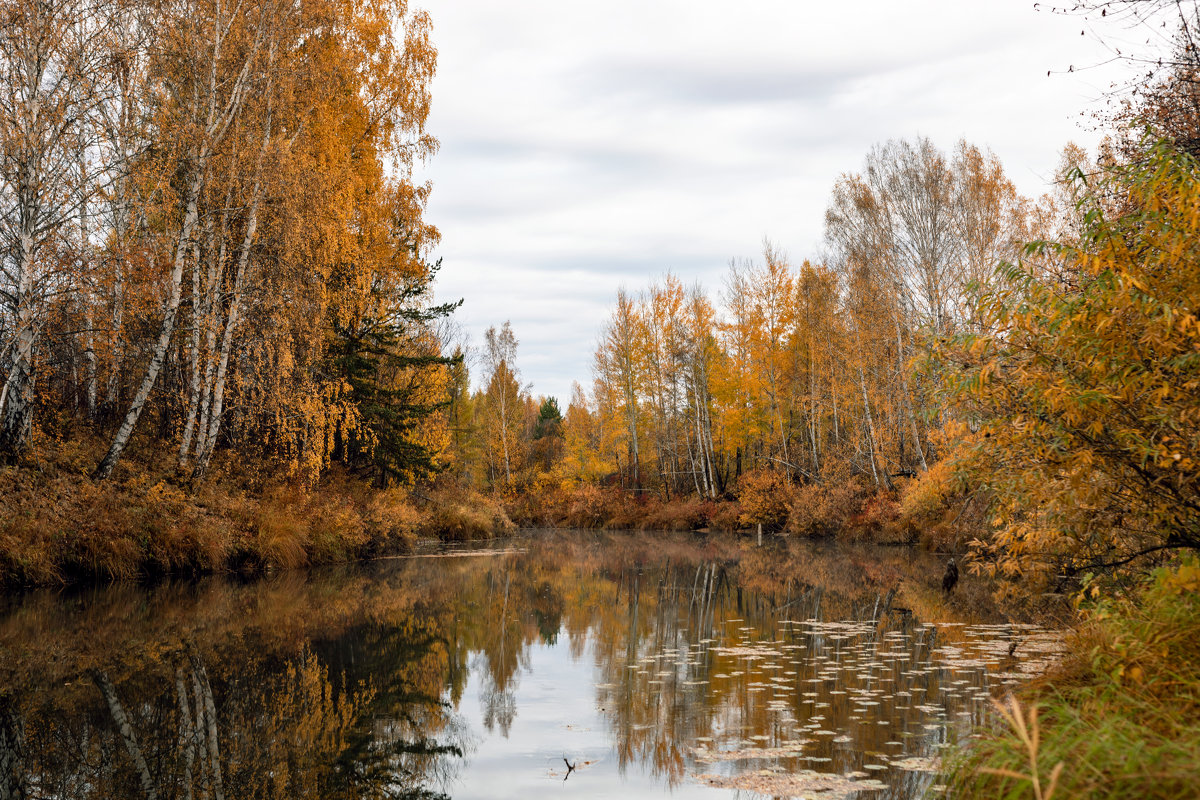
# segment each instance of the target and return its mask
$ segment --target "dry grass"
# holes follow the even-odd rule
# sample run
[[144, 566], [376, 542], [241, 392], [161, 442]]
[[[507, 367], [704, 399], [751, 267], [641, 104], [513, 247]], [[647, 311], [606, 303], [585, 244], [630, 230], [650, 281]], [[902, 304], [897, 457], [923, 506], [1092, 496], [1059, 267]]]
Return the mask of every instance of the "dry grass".
[[171, 459], [161, 454], [125, 461], [112, 481], [92, 482], [87, 471], [98, 459], [105, 442], [73, 440], [58, 447], [43, 447], [39, 464], [0, 469], [0, 585], [53, 585], [89, 580], [124, 580], [144, 574], [197, 573], [235, 569], [253, 572], [340, 561], [410, 550], [419, 533], [464, 538], [499, 535], [514, 527], [495, 502], [473, 494], [420, 509], [404, 489], [379, 490], [335, 468], [313, 489], [293, 483], [266, 483], [252, 464], [218, 464], [212, 479], [200, 486], [190, 486], [175, 476]]
[[497, 499], [469, 490], [453, 488], [445, 488], [432, 494], [427, 501], [426, 515], [420, 528], [424, 534], [450, 541], [464, 541], [490, 538], [515, 532], [516, 525], [511, 521], [502, 505]]

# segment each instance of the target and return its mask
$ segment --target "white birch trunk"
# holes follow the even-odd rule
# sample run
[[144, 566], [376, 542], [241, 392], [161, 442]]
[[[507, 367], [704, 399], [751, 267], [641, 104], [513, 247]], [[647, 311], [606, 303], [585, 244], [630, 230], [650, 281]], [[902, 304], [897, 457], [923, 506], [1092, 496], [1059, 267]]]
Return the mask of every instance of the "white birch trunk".
[[170, 280], [170, 294], [165, 304], [163, 320], [158, 338], [145, 374], [126, 415], [112, 442], [108, 451], [95, 471], [95, 477], [102, 480], [110, 476], [126, 446], [161, 370], [174, 332], [175, 324], [182, 297], [182, 287], [184, 268], [198, 218], [198, 203], [204, 167], [196, 165], [187, 189], [184, 217], [176, 244], [174, 262]]
[[201, 355], [200, 351], [201, 329], [204, 319], [201, 296], [200, 246], [198, 240], [193, 246], [192, 273], [192, 299], [191, 308], [192, 326], [187, 356], [190, 363], [190, 377], [188, 401], [185, 414], [185, 429], [180, 442], [177, 459], [180, 470], [186, 467], [189, 452], [196, 423], [200, 400], [201, 384]]
[[113, 719], [117, 726], [126, 749], [131, 758], [138, 773], [143, 790], [148, 800], [157, 800], [158, 792], [144, 756], [138, 743], [135, 732], [110, 680], [104, 672], [95, 672], [92, 677], [105, 699]]
[[864, 406], [865, 417], [868, 425], [868, 434], [869, 456], [872, 473], [876, 486], [880, 486], [881, 482], [879, 474], [876, 466], [875, 445], [875, 430], [868, 397], [866, 389], [865, 376], [861, 367], [859, 368], [860, 382]]
[[201, 427], [196, 447], [197, 461], [192, 475], [193, 481], [202, 478], [209, 466], [221, 424], [223, 409], [223, 399], [235, 330], [240, 319], [241, 299], [250, 262], [250, 254], [257, 228], [261, 189], [261, 183], [256, 181], [253, 197], [249, 211], [242, 243], [240, 247], [229, 309], [222, 335], [219, 354], [215, 370], [211, 402], [205, 410], [206, 424]]
[[[24, 451], [32, 423], [34, 351], [36, 335], [36, 324], [33, 301], [34, 240], [31, 218], [24, 222], [20, 237], [16, 268], [17, 272], [16, 299], [17, 303], [15, 336], [10, 355], [11, 365], [3, 391], [3, 412], [0, 416], [0, 458], [16, 458]], [[33, 212], [24, 212], [29, 218]]]

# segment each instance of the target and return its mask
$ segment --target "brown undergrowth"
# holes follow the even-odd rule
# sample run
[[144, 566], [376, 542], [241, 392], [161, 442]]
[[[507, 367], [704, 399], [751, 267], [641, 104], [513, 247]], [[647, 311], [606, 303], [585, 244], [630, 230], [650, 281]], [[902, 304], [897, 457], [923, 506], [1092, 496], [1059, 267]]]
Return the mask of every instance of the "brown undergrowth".
[[420, 536], [458, 541], [503, 535], [521, 527], [664, 531], [755, 532], [760, 524], [766, 534], [880, 543], [920, 544], [928, 549], [962, 551], [965, 535], [957, 522], [963, 515], [936, 467], [920, 479], [883, 492], [861, 476], [846, 476], [820, 484], [794, 485], [772, 470], [748, 472], [739, 479], [728, 496], [715, 500], [584, 484], [531, 487], [493, 496], [463, 487], [451, 480], [427, 489], [379, 488], [335, 466], [314, 487], [276, 477], [264, 465], [232, 460], [216, 463], [207, 482], [193, 485], [178, 475], [170, 452], [149, 445], [138, 448], [143, 457], [126, 460], [111, 480], [97, 483], [88, 476], [104, 444], [77, 437], [58, 445], [41, 447], [39, 462], [0, 469], [0, 585], [40, 585], [130, 578], [143, 574], [199, 573], [234, 569], [252, 573], [407, 552]]
[[45, 450], [39, 462], [0, 470], [0, 585], [25, 586], [126, 579], [149, 574], [182, 574], [234, 570], [252, 573], [408, 552], [420, 536], [457, 540], [485, 538], [511, 531], [514, 527], [496, 501], [465, 490], [416, 492], [401, 488], [381, 490], [335, 466], [314, 486], [262, 477], [266, 470], [243, 464], [218, 464], [209, 480], [193, 486], [175, 473], [169, 454], [159, 453], [159, 459], [127, 460], [110, 481], [96, 482], [88, 474], [102, 443], [73, 442]]
[[743, 474], [727, 496], [712, 501], [695, 495], [669, 496], [653, 488], [639, 491], [591, 484], [521, 487], [501, 496], [507, 515], [521, 527], [662, 531], [705, 531], [755, 533], [760, 523], [765, 533], [877, 543], [919, 545], [932, 550], [962, 552], [969, 537], [955, 528], [950, 518], [958, 514], [957, 499], [947, 494], [941, 475], [930, 481], [908, 481], [889, 489], [878, 489], [871, 481], [860, 476], [838, 476], [823, 483], [793, 484], [776, 471], [760, 470]]

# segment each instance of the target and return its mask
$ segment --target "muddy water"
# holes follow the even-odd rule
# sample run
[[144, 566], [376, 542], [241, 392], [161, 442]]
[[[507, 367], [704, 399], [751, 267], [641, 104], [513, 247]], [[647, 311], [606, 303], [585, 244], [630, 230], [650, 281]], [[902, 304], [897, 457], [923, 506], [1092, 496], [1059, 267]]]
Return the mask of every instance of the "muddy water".
[[70, 594], [38, 593], [7, 601], [0, 609], [0, 795], [75, 798], [251, 798], [802, 797], [916, 798], [932, 787], [940, 753], [988, 721], [989, 699], [1047, 667], [1059, 647], [1056, 633], [1006, 619], [990, 603], [987, 588], [966, 576], [948, 601], [939, 592], [942, 560], [912, 551], [777, 543], [763, 547], [719, 537], [580, 534], [534, 534], [487, 549], [376, 562], [351, 568], [287, 574], [249, 584], [221, 578], [144, 587], [118, 586]]

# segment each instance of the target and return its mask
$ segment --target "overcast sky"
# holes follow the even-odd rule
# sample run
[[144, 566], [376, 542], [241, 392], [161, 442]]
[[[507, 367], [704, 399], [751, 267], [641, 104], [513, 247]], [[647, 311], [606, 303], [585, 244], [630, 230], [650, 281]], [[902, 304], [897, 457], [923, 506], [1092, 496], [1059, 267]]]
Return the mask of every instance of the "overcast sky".
[[1080, 123], [1115, 76], [1111, 68], [1078, 71], [1107, 57], [1081, 20], [1037, 10], [1029, 0], [856, 0], [815, 3], [798, 0], [613, 0], [589, 3], [568, 0], [416, 0], [432, 15], [439, 61], [430, 126], [442, 149], [420, 173], [435, 185], [426, 218], [442, 232], [439, 298], [466, 300], [457, 317], [477, 348], [487, 327], [510, 319], [519, 343], [517, 368], [534, 393], [556, 396], [565, 412], [573, 379], [590, 390], [592, 353], [619, 286], [637, 291], [669, 270], [716, 293], [730, 258], [758, 257], [765, 236], [797, 262], [820, 249], [825, 205], [838, 175], [859, 169], [871, 145], [893, 138], [928, 136], [946, 152], [961, 138], [994, 150], [1023, 194], [1041, 194], [1065, 142], [1092, 147], [1099, 136]]

